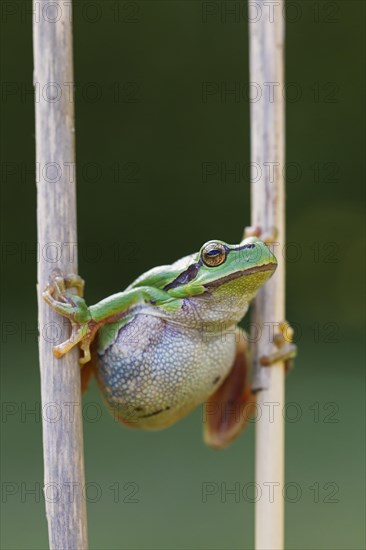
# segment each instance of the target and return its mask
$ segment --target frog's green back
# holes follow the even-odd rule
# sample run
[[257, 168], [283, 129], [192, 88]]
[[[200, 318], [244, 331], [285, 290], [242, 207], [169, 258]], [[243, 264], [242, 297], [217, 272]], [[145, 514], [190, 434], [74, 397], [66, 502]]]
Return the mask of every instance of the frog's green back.
[[151, 269], [140, 276], [127, 288], [127, 290], [138, 287], [145, 286], [162, 289], [173, 281], [184, 271], [191, 265], [195, 263], [197, 260], [198, 253], [194, 253], [186, 256], [169, 265], [158, 266]]

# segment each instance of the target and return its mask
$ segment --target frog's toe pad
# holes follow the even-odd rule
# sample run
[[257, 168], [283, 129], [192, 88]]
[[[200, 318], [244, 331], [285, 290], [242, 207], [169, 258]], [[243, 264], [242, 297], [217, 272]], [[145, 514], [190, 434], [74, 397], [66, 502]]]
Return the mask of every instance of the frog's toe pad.
[[218, 448], [223, 448], [230, 444], [241, 432], [247, 422], [251, 417], [255, 406], [255, 396], [252, 392], [248, 381], [249, 369], [249, 363], [243, 344], [238, 344], [236, 356], [231, 370], [225, 380], [212, 396], [208, 400], [205, 404], [204, 417], [204, 439], [206, 444], [211, 447]]

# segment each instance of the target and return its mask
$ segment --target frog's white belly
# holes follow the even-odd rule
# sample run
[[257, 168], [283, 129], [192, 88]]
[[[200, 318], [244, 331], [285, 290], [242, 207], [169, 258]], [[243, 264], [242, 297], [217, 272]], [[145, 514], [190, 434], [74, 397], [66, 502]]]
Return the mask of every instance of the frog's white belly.
[[220, 385], [230, 370], [235, 357], [235, 326], [224, 334], [200, 331], [172, 323], [168, 320], [145, 314], [138, 314], [130, 323], [121, 329], [115, 342], [101, 355], [97, 371], [98, 381], [108, 403], [120, 420], [132, 426], [150, 429], [157, 429], [169, 426], [208, 398]]

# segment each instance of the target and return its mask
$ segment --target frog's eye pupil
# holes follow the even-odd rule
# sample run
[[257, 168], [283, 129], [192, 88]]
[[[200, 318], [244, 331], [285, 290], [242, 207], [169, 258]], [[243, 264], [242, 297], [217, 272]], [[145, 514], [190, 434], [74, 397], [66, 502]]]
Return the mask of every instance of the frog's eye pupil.
[[204, 264], [209, 267], [215, 267], [220, 265], [226, 261], [227, 252], [223, 244], [217, 243], [208, 243], [202, 250], [201, 256]]

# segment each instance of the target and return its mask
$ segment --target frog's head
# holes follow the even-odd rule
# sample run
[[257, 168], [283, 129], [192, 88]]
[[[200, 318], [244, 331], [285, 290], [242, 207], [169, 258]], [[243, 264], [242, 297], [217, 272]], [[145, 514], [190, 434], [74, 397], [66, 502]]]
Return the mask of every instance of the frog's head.
[[263, 284], [271, 277], [277, 266], [277, 260], [265, 243], [255, 237], [251, 237], [244, 240], [239, 245], [230, 245], [222, 241], [214, 240], [205, 243], [197, 254], [189, 257], [189, 265], [175, 279], [165, 286], [165, 290], [178, 297], [191, 297], [200, 295], [203, 291], [217, 297], [218, 301], [229, 300], [233, 303], [236, 299], [240, 304], [249, 303]]

